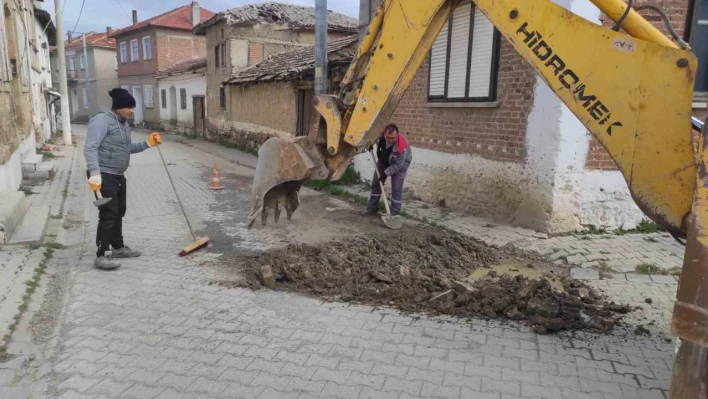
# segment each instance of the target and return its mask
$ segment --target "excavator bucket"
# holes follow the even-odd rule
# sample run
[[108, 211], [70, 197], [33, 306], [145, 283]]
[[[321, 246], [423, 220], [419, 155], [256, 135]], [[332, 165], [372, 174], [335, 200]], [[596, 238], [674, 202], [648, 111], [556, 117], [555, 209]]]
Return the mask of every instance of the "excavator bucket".
[[274, 137], [267, 140], [260, 148], [258, 152], [258, 162], [254, 177], [250, 202], [250, 212], [248, 220], [248, 228], [251, 228], [259, 215], [264, 226], [270, 209], [275, 211], [275, 222], [278, 222], [281, 206], [286, 209], [289, 220], [299, 205], [299, 190], [306, 179], [313, 178], [322, 180], [327, 178], [328, 172], [322, 156], [312, 142], [305, 137]]

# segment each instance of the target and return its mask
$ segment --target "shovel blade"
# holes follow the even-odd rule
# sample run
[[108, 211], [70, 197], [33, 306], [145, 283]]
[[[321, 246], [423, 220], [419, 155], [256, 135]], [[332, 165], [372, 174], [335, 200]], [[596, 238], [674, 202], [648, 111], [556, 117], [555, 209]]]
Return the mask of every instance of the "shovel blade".
[[382, 220], [386, 226], [387, 227], [394, 230], [398, 230], [402, 228], [403, 224], [400, 218], [395, 217], [387, 215], [383, 215]]

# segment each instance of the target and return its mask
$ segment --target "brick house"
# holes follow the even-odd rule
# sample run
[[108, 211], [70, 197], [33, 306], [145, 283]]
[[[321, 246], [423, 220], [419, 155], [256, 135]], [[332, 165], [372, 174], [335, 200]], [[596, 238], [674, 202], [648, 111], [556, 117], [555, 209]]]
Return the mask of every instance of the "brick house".
[[[231, 94], [229, 90], [242, 90], [235, 85], [222, 85], [222, 82], [241, 70], [254, 65], [271, 56], [304, 47], [310, 47], [314, 45], [315, 8], [270, 2], [245, 6], [221, 12], [195, 28], [193, 33], [207, 37], [207, 128], [206, 137], [213, 140], [223, 140], [237, 142], [246, 141], [256, 143], [264, 141], [267, 137], [250, 123], [241, 120], [239, 114], [234, 112], [238, 107], [232, 103], [238, 94]], [[358, 20], [329, 10], [328, 19], [328, 39], [334, 40], [356, 33], [358, 28]], [[277, 93], [269, 93], [270, 99], [277, 100]]]
[[[102, 107], [110, 107], [111, 100], [107, 93], [118, 85], [117, 66], [115, 54], [116, 44], [115, 40], [108, 37], [111, 31], [109, 27], [105, 32], [90, 32], [85, 35], [87, 60], [83, 51], [84, 36], [75, 37], [70, 33], [65, 45], [67, 80], [69, 99], [69, 110], [67, 114], [72, 122], [87, 122]], [[52, 79], [56, 88], [59, 84], [58, 73], [57, 53], [54, 48], [51, 55], [52, 69]]]
[[[315, 50], [312, 45], [272, 56], [253, 66], [237, 72], [223, 82], [227, 88], [230, 117], [253, 134], [247, 135], [233, 135], [222, 137], [222, 140], [248, 150], [255, 151], [266, 137], [285, 134], [307, 135], [315, 113], [314, 106], [314, 76]], [[358, 42], [356, 34], [342, 38], [331, 40], [328, 44], [328, 71], [329, 87], [337, 87], [341, 81], [356, 53]]]
[[131, 91], [137, 103], [134, 119], [135, 124], [155, 128], [160, 128], [160, 115], [158, 85], [155, 75], [158, 71], [166, 69], [186, 61], [202, 58], [206, 55], [205, 38], [192, 35], [191, 30], [202, 21], [209, 20], [215, 13], [200, 7], [198, 2], [194, 1], [190, 4], [180, 7], [138, 23], [137, 11], [133, 10], [133, 25], [113, 32], [109, 35], [117, 41], [118, 78], [120, 86]]
[[[453, 29], [444, 28], [391, 119], [406, 134], [414, 149], [414, 159], [407, 183], [408, 195], [434, 203], [443, 203], [457, 209], [549, 233], [569, 232], [587, 225], [632, 228], [645, 217], [632, 200], [623, 177], [607, 153], [524, 60], [470, 1], [464, 1], [451, 18]], [[657, 5], [670, 12], [675, 28], [690, 41], [703, 66], [698, 70], [694, 115], [705, 115], [708, 68], [708, 50], [705, 24], [696, 22], [705, 20], [708, 10], [708, 0], [669, 0]], [[586, 0], [554, 0], [558, 4], [591, 21], [607, 24], [601, 13]], [[367, 178], [374, 173], [365, 154], [355, 158], [355, 167]], [[363, 14], [361, 24], [367, 24], [381, 0], [362, 0], [362, 9], [369, 7], [370, 12]], [[664, 25], [654, 16], [651, 21], [665, 32]]]

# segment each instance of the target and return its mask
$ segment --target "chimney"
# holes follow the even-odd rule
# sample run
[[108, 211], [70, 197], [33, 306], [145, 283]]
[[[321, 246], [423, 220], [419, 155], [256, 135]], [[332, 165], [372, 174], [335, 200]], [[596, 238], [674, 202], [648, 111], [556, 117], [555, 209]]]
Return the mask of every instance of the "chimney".
[[111, 33], [113, 29], [111, 28], [113, 27], [107, 26], [106, 29], [106, 34], [108, 37]]
[[198, 25], [201, 21], [200, 14], [200, 7], [198, 1], [193, 1], [191, 4], [191, 22], [193, 26], [194, 26]]
[[68, 42], [71, 42], [73, 39], [73, 35], [71, 30], [69, 30], [68, 33]]
[[138, 17], [137, 10], [132, 10], [132, 15], [133, 25], [136, 25], [138, 22]]

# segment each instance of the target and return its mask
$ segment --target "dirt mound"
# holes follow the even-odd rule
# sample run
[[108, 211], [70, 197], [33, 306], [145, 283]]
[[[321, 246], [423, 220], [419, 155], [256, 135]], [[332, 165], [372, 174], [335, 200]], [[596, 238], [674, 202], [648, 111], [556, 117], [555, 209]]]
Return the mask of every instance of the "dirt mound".
[[276, 283], [275, 289], [300, 292], [336, 300], [355, 302], [364, 304], [393, 306], [405, 312], [445, 314], [461, 317], [505, 318], [525, 321], [540, 333], [582, 329], [611, 330], [623, 313], [629, 312], [629, 307], [607, 303], [590, 287], [579, 281], [570, 279], [543, 258], [489, 247], [473, 239], [436, 228], [428, 227], [371, 237], [358, 236], [315, 245], [292, 245], [280, 250], [249, 257], [244, 263], [251, 272], [248, 285], [255, 288], [262, 285], [262, 266], [270, 266]]

